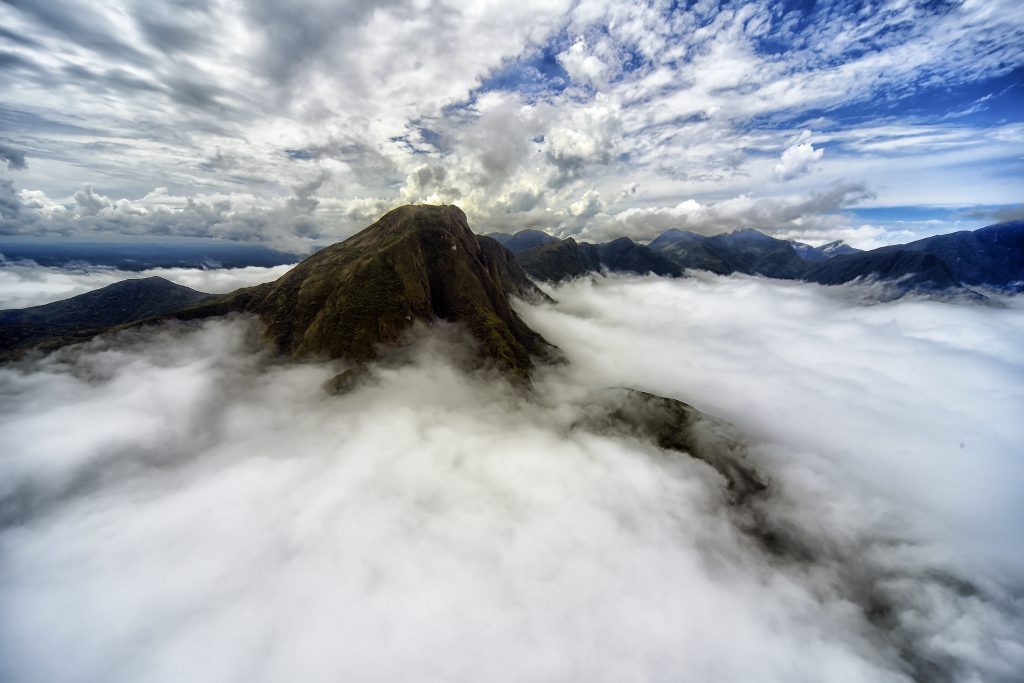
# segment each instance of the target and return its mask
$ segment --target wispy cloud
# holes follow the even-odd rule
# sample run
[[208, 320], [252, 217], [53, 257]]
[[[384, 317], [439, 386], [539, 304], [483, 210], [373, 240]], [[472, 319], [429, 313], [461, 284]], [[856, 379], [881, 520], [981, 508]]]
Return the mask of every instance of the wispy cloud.
[[[955, 203], [1019, 203], [1020, 172], [1006, 170], [1021, 151], [1019, 89], [1008, 82], [1024, 65], [1024, 11], [1012, 0], [984, 3], [830, 3], [788, 8], [771, 2], [697, 3], [687, 8], [644, 2], [343, 3], [306, 0], [284, 12], [266, 3], [145, 3], [123, 0], [81, 10], [62, 1], [2, 6], [3, 42], [11, 66], [0, 82], [11, 149], [30, 150], [33, 163], [18, 172], [19, 188], [65, 203], [87, 183], [112, 200], [137, 200], [161, 186], [178, 196], [225, 196], [233, 203], [266, 208], [287, 200], [293, 187], [326, 172], [315, 212], [335, 237], [350, 233], [378, 208], [404, 201], [458, 201], [478, 223], [576, 229], [567, 209], [589, 191], [602, 195], [608, 214], [744, 195], [773, 201], [797, 193], [810, 195], [833, 183], [865, 183], [888, 205], [935, 202], [897, 162], [908, 159]], [[444, 181], [423, 183], [422, 168], [444, 169]], [[310, 232], [309, 224], [282, 222], [281, 232]], [[230, 231], [240, 239], [260, 239], [264, 229]], [[813, 141], [799, 140], [804, 130], [814, 130]]]

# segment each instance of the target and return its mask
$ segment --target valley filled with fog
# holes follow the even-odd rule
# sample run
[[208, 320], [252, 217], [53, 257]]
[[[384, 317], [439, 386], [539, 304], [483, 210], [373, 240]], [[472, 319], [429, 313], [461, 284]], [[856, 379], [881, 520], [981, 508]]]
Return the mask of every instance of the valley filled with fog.
[[[591, 278], [545, 289], [557, 303], [516, 306], [524, 321], [561, 349], [569, 362], [539, 368], [528, 391], [471, 362], [473, 341], [451, 324], [419, 329], [372, 367], [369, 379], [347, 394], [331, 397], [320, 388], [343, 364], [281, 362], [262, 348], [256, 319], [240, 316], [132, 330], [0, 367], [0, 679], [13, 681], [328, 680], [680, 680], [757, 681], [1014, 680], [1024, 668], [1024, 553], [1020, 547], [1024, 394], [1024, 301], [1008, 297], [986, 305], [913, 299], [865, 306], [863, 291], [752, 277], [701, 275], [678, 280], [632, 277]], [[768, 489], [746, 504], [735, 504], [715, 469], [642, 439], [587, 428], [595, 398], [606, 387], [631, 387], [683, 401], [737, 426]], [[0, 271], [3, 307], [42, 303], [114, 281], [110, 272], [69, 273], [28, 266]], [[156, 273], [204, 291], [225, 291], [278, 276], [282, 269]], [[753, 518], [780, 541], [773, 547], [747, 533]]]

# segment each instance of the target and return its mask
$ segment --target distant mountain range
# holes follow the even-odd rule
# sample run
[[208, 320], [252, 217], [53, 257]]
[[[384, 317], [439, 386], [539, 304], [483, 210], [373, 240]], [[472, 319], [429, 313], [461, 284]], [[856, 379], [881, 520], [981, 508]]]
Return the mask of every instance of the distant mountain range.
[[[476, 341], [480, 362], [500, 369], [515, 383], [528, 384], [536, 364], [562, 359], [561, 353], [517, 316], [510, 298], [550, 301], [529, 276], [554, 282], [604, 271], [682, 276], [687, 269], [702, 268], [720, 273], [741, 272], [832, 284], [873, 277], [931, 291], [976, 286], [1020, 290], [1024, 275], [1024, 223], [1008, 223], [861, 253], [838, 242], [816, 248], [779, 240], [750, 229], [712, 237], [671, 229], [646, 246], [624, 237], [598, 245], [556, 239], [538, 231], [491, 237], [473, 234], [462, 211], [455, 206], [406, 206], [393, 210], [361, 232], [302, 261], [275, 281], [221, 295], [204, 294], [157, 277], [127, 280], [59, 302], [23, 309], [0, 311], [0, 360], [13, 360], [33, 349], [47, 351], [106, 332], [173, 319], [194, 320], [241, 312], [259, 317], [267, 344], [285, 358], [344, 359], [351, 366], [323, 386], [329, 393], [347, 393], [368, 377], [381, 349], [398, 342], [413, 325], [444, 320], [460, 324]], [[610, 389], [594, 399], [591, 428], [647, 438], [658, 445], [705, 461], [725, 478], [729, 494], [737, 504], [766, 490], [766, 484], [726, 425], [680, 402], [627, 389]], [[512, 244], [517, 254], [500, 243]]]
[[147, 241], [84, 241], [60, 238], [55, 240], [21, 239], [14, 237], [0, 237], [0, 261], [31, 261], [40, 265], [53, 267], [96, 266], [112, 267], [129, 271], [138, 271], [156, 268], [232, 268], [248, 266], [268, 267], [296, 263], [301, 257], [297, 255], [269, 249], [261, 246], [223, 240], [207, 239], [174, 240], [158, 239]]
[[380, 348], [396, 341], [417, 321], [447, 320], [461, 323], [478, 341], [485, 355], [513, 375], [525, 378], [534, 366], [534, 358], [557, 357], [557, 351], [518, 317], [508, 300], [511, 296], [539, 302], [548, 298], [530, 278], [554, 283], [605, 271], [679, 277], [691, 270], [758, 275], [833, 285], [868, 279], [886, 283], [888, 299], [910, 292], [979, 294], [973, 288], [1018, 292], [1024, 290], [1024, 222], [1005, 223], [862, 252], [838, 241], [819, 247], [777, 239], [751, 229], [710, 236], [671, 228], [645, 246], [623, 237], [599, 245], [562, 239], [534, 230], [486, 236], [473, 234], [462, 211], [454, 206], [417, 206], [396, 208], [357, 235], [313, 254], [276, 281], [222, 295], [204, 294], [157, 277], [125, 281], [66, 300], [31, 308], [0, 311], [0, 358], [12, 358], [31, 348], [51, 349], [127, 325], [165, 318], [196, 319], [236, 312], [254, 313], [262, 319], [266, 337], [279, 352], [292, 357], [343, 358], [358, 364], [373, 360]]
[[670, 228], [645, 246], [623, 237], [604, 244], [581, 243], [569, 238], [562, 241], [535, 230], [496, 235], [515, 255], [522, 267], [535, 278], [553, 283], [602, 271], [680, 276], [684, 270], [705, 270], [719, 274], [739, 273], [833, 285], [873, 279], [887, 284], [891, 298], [911, 292], [946, 292], [981, 287], [1014, 292], [1024, 290], [1024, 221], [992, 225], [975, 231], [963, 231], [863, 252], [839, 241], [816, 247], [798, 242], [777, 239], [751, 228], [710, 236]]
[[22, 350], [32, 347], [47, 349], [85, 340], [109, 329], [140, 320], [168, 314], [212, 298], [214, 295], [203, 293], [158, 277], [150, 277], [121, 281], [102, 288], [63, 300], [29, 308], [0, 311], [0, 358], [9, 357]]
[[263, 321], [265, 338], [282, 354], [296, 358], [340, 358], [363, 364], [375, 358], [380, 348], [397, 342], [414, 323], [446, 320], [461, 323], [477, 339], [485, 356], [513, 375], [525, 378], [534, 365], [534, 358], [551, 356], [556, 349], [521, 320], [510, 305], [510, 296], [532, 300], [547, 299], [517, 263], [512, 254], [493, 239], [473, 233], [463, 212], [456, 206], [402, 206], [345, 241], [318, 251], [275, 281], [223, 295], [176, 313], [177, 318], [196, 319], [236, 312], [255, 313]]
[[816, 247], [792, 240], [788, 241], [794, 248], [800, 257], [809, 262], [823, 262], [835, 256], [859, 253], [864, 251], [853, 247], [840, 240], [838, 240]]
[[[99, 290], [42, 306], [0, 312], [0, 358], [11, 359], [31, 348], [48, 350], [131, 325], [154, 324], [170, 319], [197, 320], [239, 312], [254, 314], [261, 322], [265, 341], [284, 358], [343, 359], [353, 365], [324, 385], [328, 393], [345, 393], [364, 380], [382, 349], [399, 341], [413, 325], [443, 320], [458, 323], [476, 340], [480, 360], [503, 371], [516, 384], [527, 383], [537, 363], [563, 360], [560, 352], [521, 320], [512, 307], [511, 297], [550, 302], [518, 263], [515, 255], [493, 238], [474, 234], [458, 206], [416, 206], [395, 209], [361, 232], [302, 261], [276, 281], [218, 296], [198, 292], [157, 277], [122, 281]], [[737, 505], [768, 488], [732, 427], [678, 401], [626, 388], [600, 390], [590, 397], [585, 427], [594, 431], [644, 438], [669, 451], [702, 460], [723, 476], [727, 494]], [[599, 246], [527, 235], [514, 243], [536, 252], [534, 263], [571, 267], [581, 274], [600, 267], [679, 276], [683, 269], [649, 248], [624, 238]]]
[[663, 276], [676, 277], [682, 276], [683, 268], [668, 258], [644, 245], [637, 244], [625, 236], [604, 244], [578, 243], [570, 237], [560, 241], [549, 236], [547, 240], [532, 238], [528, 240], [518, 240], [518, 233], [505, 242], [506, 248], [513, 252], [518, 263], [534, 278], [551, 282], [557, 282], [604, 270], [642, 274], [652, 273]]

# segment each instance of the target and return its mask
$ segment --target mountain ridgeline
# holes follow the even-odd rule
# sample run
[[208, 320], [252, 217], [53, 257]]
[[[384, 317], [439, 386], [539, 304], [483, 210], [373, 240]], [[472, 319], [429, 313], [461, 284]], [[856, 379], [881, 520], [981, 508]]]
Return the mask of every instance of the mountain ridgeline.
[[[572, 237], [561, 240], [536, 230], [530, 230], [510, 235], [492, 232], [491, 236], [500, 241], [515, 255], [516, 259], [526, 272], [536, 279], [551, 282], [558, 282], [605, 270], [637, 274], [653, 274], [670, 277], [679, 277], [683, 275], [683, 267], [647, 246], [636, 243], [628, 237], [621, 237], [605, 244], [594, 244], [575, 241]], [[525, 232], [527, 239], [521, 239]]]
[[518, 239], [521, 234], [501, 236], [506, 244], [521, 245], [515, 256], [524, 269], [536, 279], [554, 283], [602, 271], [663, 275], [677, 278], [687, 270], [704, 270], [723, 275], [737, 273], [834, 285], [857, 281], [879, 281], [886, 283], [889, 299], [909, 293], [953, 293], [978, 287], [1011, 292], [1024, 291], [1024, 221], [992, 225], [975, 231], [963, 231], [862, 252], [838, 240], [818, 247], [792, 241], [777, 239], [751, 228], [712, 236], [670, 228], [645, 246], [623, 237], [601, 245], [578, 242], [570, 238], [560, 241], [548, 235], [546, 240], [531, 234], [529, 241]]
[[126, 280], [64, 300], [33, 307], [0, 311], [0, 359], [16, 356], [28, 348], [50, 349], [85, 340], [110, 329], [140, 320], [168, 314], [213, 298], [210, 294], [203, 293], [158, 277], [149, 277]]
[[[516, 383], [526, 380], [539, 361], [563, 359], [559, 351], [522, 321], [512, 307], [511, 297], [537, 302], [551, 302], [517, 262], [515, 255], [492, 237], [475, 235], [469, 228], [465, 214], [455, 206], [400, 206], [358, 234], [309, 256], [277, 280], [220, 296], [201, 293], [160, 278], [127, 280], [81, 296], [35, 308], [0, 312], [0, 341], [8, 359], [33, 346], [47, 350], [134, 325], [154, 325], [171, 320], [197, 320], [234, 313], [256, 314], [262, 323], [265, 340], [284, 357], [299, 359], [345, 359], [354, 365], [324, 385], [328, 393], [344, 393], [357, 387], [381, 349], [399, 341], [413, 325], [444, 320], [462, 325], [475, 339], [483, 360], [500, 368]], [[651, 441], [664, 449], [701, 459], [723, 476], [729, 497], [738, 504], [766, 489], [737, 435], [726, 424], [676, 400], [621, 388], [599, 391], [589, 399], [590, 410], [580, 429], [626, 434]], [[587, 269], [605, 264], [646, 273], [650, 262], [670, 275], [682, 274], [681, 268], [626, 238], [596, 247], [543, 238], [535, 247], [578, 257]]]
[[979, 295], [971, 287], [1014, 292], [1024, 291], [1024, 222], [1005, 223], [862, 252], [837, 241], [820, 247], [777, 239], [751, 229], [710, 236], [671, 228], [645, 246], [624, 236], [601, 245], [558, 238], [537, 230], [475, 235], [459, 207], [415, 205], [397, 208], [349, 239], [316, 252], [275, 281], [221, 295], [198, 292], [157, 277], [128, 280], [66, 300], [25, 309], [0, 311], [0, 359], [10, 359], [34, 348], [49, 350], [111, 330], [167, 318], [196, 319], [232, 313], [251, 313], [261, 318], [265, 337], [279, 353], [292, 358], [345, 359], [359, 366], [376, 358], [381, 348], [399, 341], [414, 324], [445, 320], [461, 324], [476, 340], [484, 356], [517, 377], [526, 378], [539, 359], [558, 357], [556, 349], [518, 318], [509, 298], [513, 297], [532, 302], [551, 301], [533, 281], [559, 282], [606, 271], [678, 277], [693, 269], [721, 274], [740, 273], [834, 285], [855, 281], [880, 281], [886, 284], [885, 299], [913, 292]]
[[351, 238], [315, 253], [274, 282], [241, 289], [178, 313], [174, 317], [193, 319], [235, 312], [254, 313], [263, 321], [265, 336], [280, 353], [295, 358], [340, 358], [360, 363], [374, 359], [380, 346], [396, 343], [414, 323], [444, 320], [462, 323], [481, 345], [485, 355], [516, 375], [525, 376], [534, 366], [536, 358], [550, 357], [555, 348], [525, 324], [511, 307], [510, 296], [536, 301], [546, 299], [507, 250], [491, 238], [474, 234], [458, 206], [400, 206]]
[[469, 228], [465, 214], [456, 206], [400, 206], [349, 239], [316, 252], [275, 281], [217, 296], [196, 292], [159, 278], [128, 280], [82, 296], [36, 308], [0, 312], [0, 353], [10, 358], [32, 347], [54, 348], [133, 323], [155, 322], [162, 318], [192, 320], [234, 313], [254, 313], [263, 323], [264, 336], [279, 353], [292, 358], [343, 359], [360, 365], [375, 358], [380, 348], [399, 341], [413, 324], [445, 320], [462, 324], [479, 343], [484, 356], [511, 374], [525, 378], [537, 360], [556, 356], [555, 349], [521, 320], [509, 303], [512, 296], [532, 301], [549, 300], [516, 262], [513, 254], [489, 237], [477, 235]]

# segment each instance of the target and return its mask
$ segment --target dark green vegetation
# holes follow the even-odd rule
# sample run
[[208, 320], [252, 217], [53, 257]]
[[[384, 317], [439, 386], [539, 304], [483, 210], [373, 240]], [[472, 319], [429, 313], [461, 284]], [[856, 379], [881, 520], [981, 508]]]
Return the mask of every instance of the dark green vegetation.
[[610, 242], [602, 244], [578, 243], [573, 238], [541, 244], [517, 254], [516, 258], [525, 271], [537, 279], [552, 282], [558, 282], [605, 270], [637, 274], [653, 274], [679, 278], [683, 273], [683, 268], [669, 259], [646, 246], [637, 244], [627, 237], [621, 237]]
[[196, 291], [159, 277], [124, 280], [103, 288], [64, 300], [30, 308], [0, 311], [0, 358], [10, 358], [31, 347], [49, 349], [88, 339], [101, 332], [130, 322], [167, 314], [209, 299], [212, 295]]
[[480, 344], [486, 357], [523, 378], [534, 365], [534, 358], [549, 356], [554, 348], [521, 321], [510, 305], [509, 295], [535, 301], [546, 298], [498, 242], [471, 232], [464, 213], [456, 206], [402, 206], [345, 241], [317, 252], [274, 282], [239, 290], [174, 315], [179, 318], [198, 318], [235, 312], [258, 314], [264, 325], [265, 336], [280, 353], [295, 358], [343, 358], [360, 364], [376, 357], [378, 346], [397, 342], [414, 323], [447, 320], [462, 323]]

